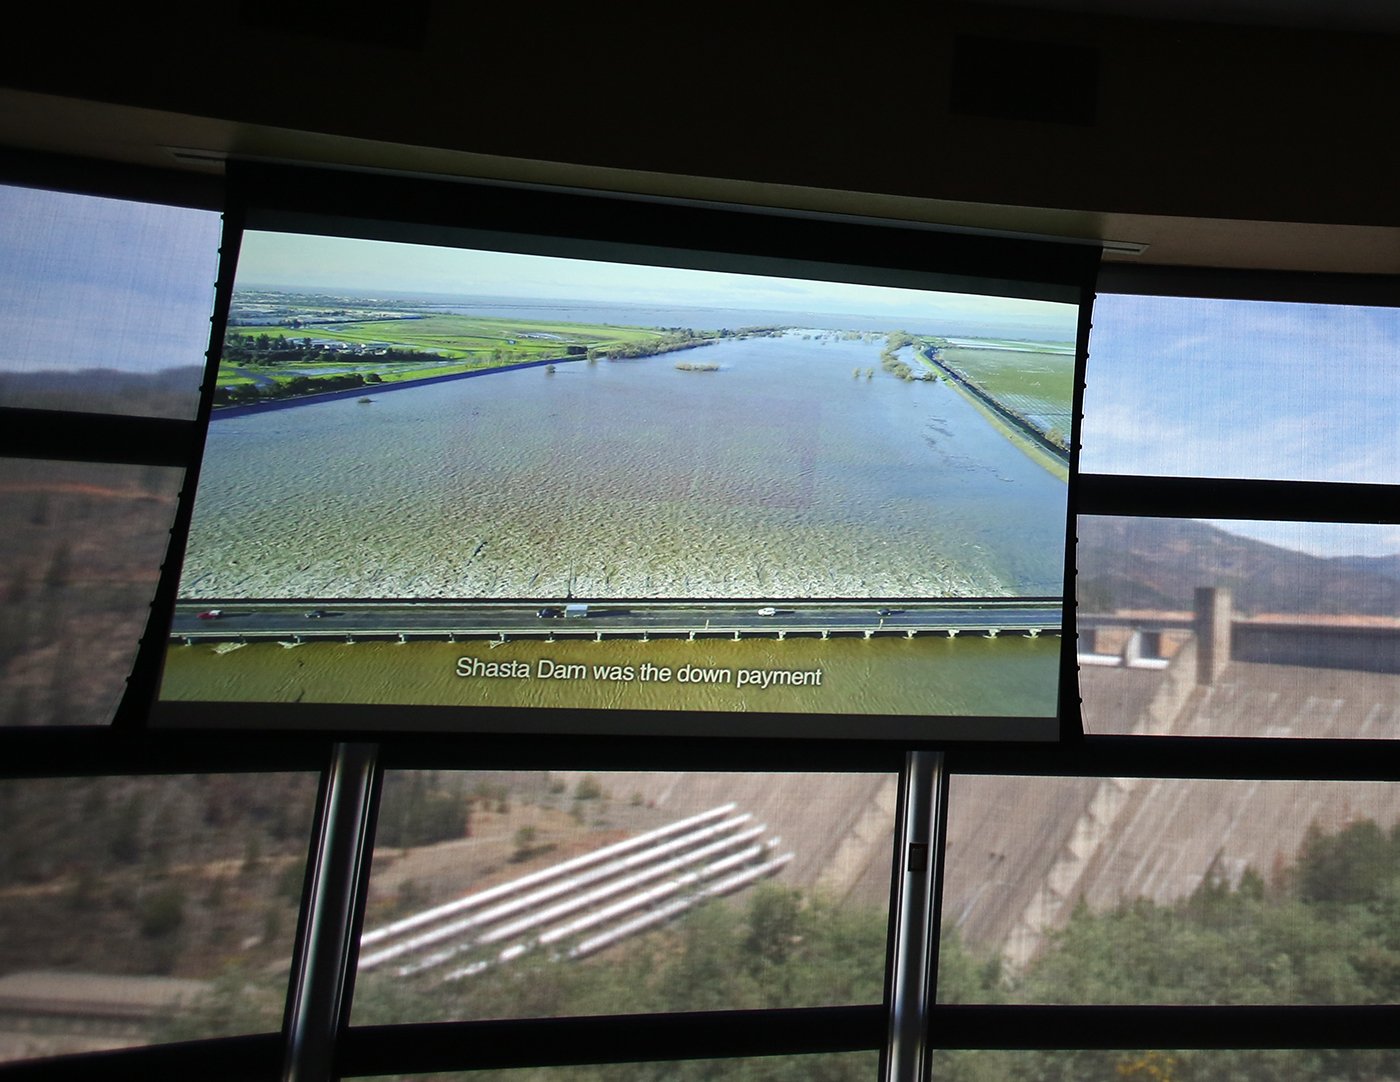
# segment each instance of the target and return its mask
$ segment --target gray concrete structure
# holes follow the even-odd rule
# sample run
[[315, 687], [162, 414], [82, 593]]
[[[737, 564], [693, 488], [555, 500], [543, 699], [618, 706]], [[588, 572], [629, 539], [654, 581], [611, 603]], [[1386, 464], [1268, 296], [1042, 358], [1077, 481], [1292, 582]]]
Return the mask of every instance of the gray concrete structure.
[[[997, 952], [1014, 969], [1032, 961], [1081, 900], [1099, 910], [1141, 897], [1165, 905], [1190, 895], [1205, 879], [1235, 885], [1248, 867], [1267, 879], [1287, 872], [1313, 823], [1329, 833], [1366, 817], [1387, 828], [1400, 821], [1400, 786], [1382, 783], [1110, 778], [957, 777], [951, 791], [943, 917], [975, 949]], [[1141, 667], [1143, 635], [1158, 627], [1179, 635], [1182, 614], [1121, 614], [1080, 617], [1081, 630], [1115, 646], [1119, 664], [1101, 652], [1079, 670], [1084, 722], [1089, 733], [1210, 737], [1296, 737], [1334, 739], [1400, 739], [1400, 622], [1382, 618], [1310, 616], [1240, 619], [1233, 616], [1228, 589], [1198, 589], [1193, 633], [1162, 668]]]
[[1278, 665], [1308, 666], [1385, 673], [1400, 673], [1400, 620], [1385, 622], [1376, 618], [1355, 617], [1337, 618], [1303, 616], [1289, 619], [1236, 621], [1233, 628], [1232, 655], [1235, 660]]
[[1232, 596], [1229, 590], [1217, 587], [1200, 587], [1195, 590], [1197, 683], [1203, 685], [1213, 684], [1229, 660], [1231, 647]]
[[[1014, 968], [1032, 960], [1081, 899], [1098, 910], [1140, 897], [1165, 905], [1189, 895], [1207, 877], [1234, 885], [1248, 867], [1269, 880], [1292, 864], [1311, 824], [1331, 832], [1367, 817], [1388, 828], [1400, 820], [1400, 786], [1384, 783], [1105, 778], [957, 777], [951, 791], [943, 920], [976, 949], [998, 952]], [[1189, 643], [1165, 670], [1098, 667], [1080, 671], [1086, 726], [1092, 732], [1158, 735], [1400, 739], [1400, 675], [1231, 661], [1217, 670], [1213, 685], [1198, 685], [1196, 646]]]

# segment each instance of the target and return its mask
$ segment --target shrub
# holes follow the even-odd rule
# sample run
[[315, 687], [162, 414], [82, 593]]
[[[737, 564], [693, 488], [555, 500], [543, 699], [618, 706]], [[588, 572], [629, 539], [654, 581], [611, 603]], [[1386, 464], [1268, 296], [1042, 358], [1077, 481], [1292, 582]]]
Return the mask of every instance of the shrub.
[[185, 896], [183, 890], [175, 884], [168, 884], [145, 896], [139, 904], [138, 921], [141, 934], [149, 939], [162, 938], [175, 932], [183, 924], [184, 916]]

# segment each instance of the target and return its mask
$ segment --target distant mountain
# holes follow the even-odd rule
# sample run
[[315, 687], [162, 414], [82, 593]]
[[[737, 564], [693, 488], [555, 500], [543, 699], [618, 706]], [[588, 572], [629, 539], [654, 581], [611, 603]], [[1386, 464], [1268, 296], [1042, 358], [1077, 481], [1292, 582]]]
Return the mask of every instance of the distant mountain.
[[1400, 616], [1400, 557], [1317, 557], [1237, 536], [1197, 521], [1088, 517], [1079, 520], [1077, 595], [1081, 608], [1091, 613], [1136, 608], [1190, 611], [1194, 589], [1199, 586], [1229, 587], [1233, 592], [1235, 609], [1242, 613], [1314, 613]]
[[194, 417], [204, 370], [201, 366], [190, 365], [161, 369], [150, 372], [137, 372], [97, 367], [82, 369], [42, 369], [23, 371], [0, 371], [0, 406], [64, 410], [85, 410], [125, 414], [170, 417]]
[[1400, 581], [1400, 553], [1381, 557], [1351, 556], [1338, 558], [1335, 562], [1368, 575]]

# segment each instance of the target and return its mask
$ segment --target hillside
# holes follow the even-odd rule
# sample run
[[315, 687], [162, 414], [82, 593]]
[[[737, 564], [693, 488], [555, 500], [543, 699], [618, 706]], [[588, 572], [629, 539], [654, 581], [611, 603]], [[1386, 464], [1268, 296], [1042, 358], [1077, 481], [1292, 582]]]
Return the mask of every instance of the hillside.
[[1134, 519], [1085, 516], [1079, 520], [1078, 577], [1077, 592], [1080, 605], [1086, 612], [1131, 609], [1191, 610], [1196, 586], [1230, 587], [1237, 611], [1249, 615], [1266, 612], [1395, 615], [1400, 612], [1400, 556], [1323, 558], [1240, 537], [1201, 522], [1163, 519]]
[[195, 415], [203, 369], [199, 364], [148, 372], [133, 372], [95, 366], [84, 369], [40, 369], [29, 371], [0, 371], [0, 406], [60, 410], [87, 410], [135, 416], [191, 418]]

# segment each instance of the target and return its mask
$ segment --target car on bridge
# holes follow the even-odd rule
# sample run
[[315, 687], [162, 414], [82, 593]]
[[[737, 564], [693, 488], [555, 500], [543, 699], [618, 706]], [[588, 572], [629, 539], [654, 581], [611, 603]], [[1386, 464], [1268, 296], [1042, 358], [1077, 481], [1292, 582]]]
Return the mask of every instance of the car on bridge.
[[536, 616], [539, 618], [561, 618], [564, 614], [564, 610], [556, 606], [545, 606], [536, 610]]
[[778, 610], [772, 606], [765, 606], [757, 609], [757, 614], [764, 617], [772, 617], [777, 615]]

